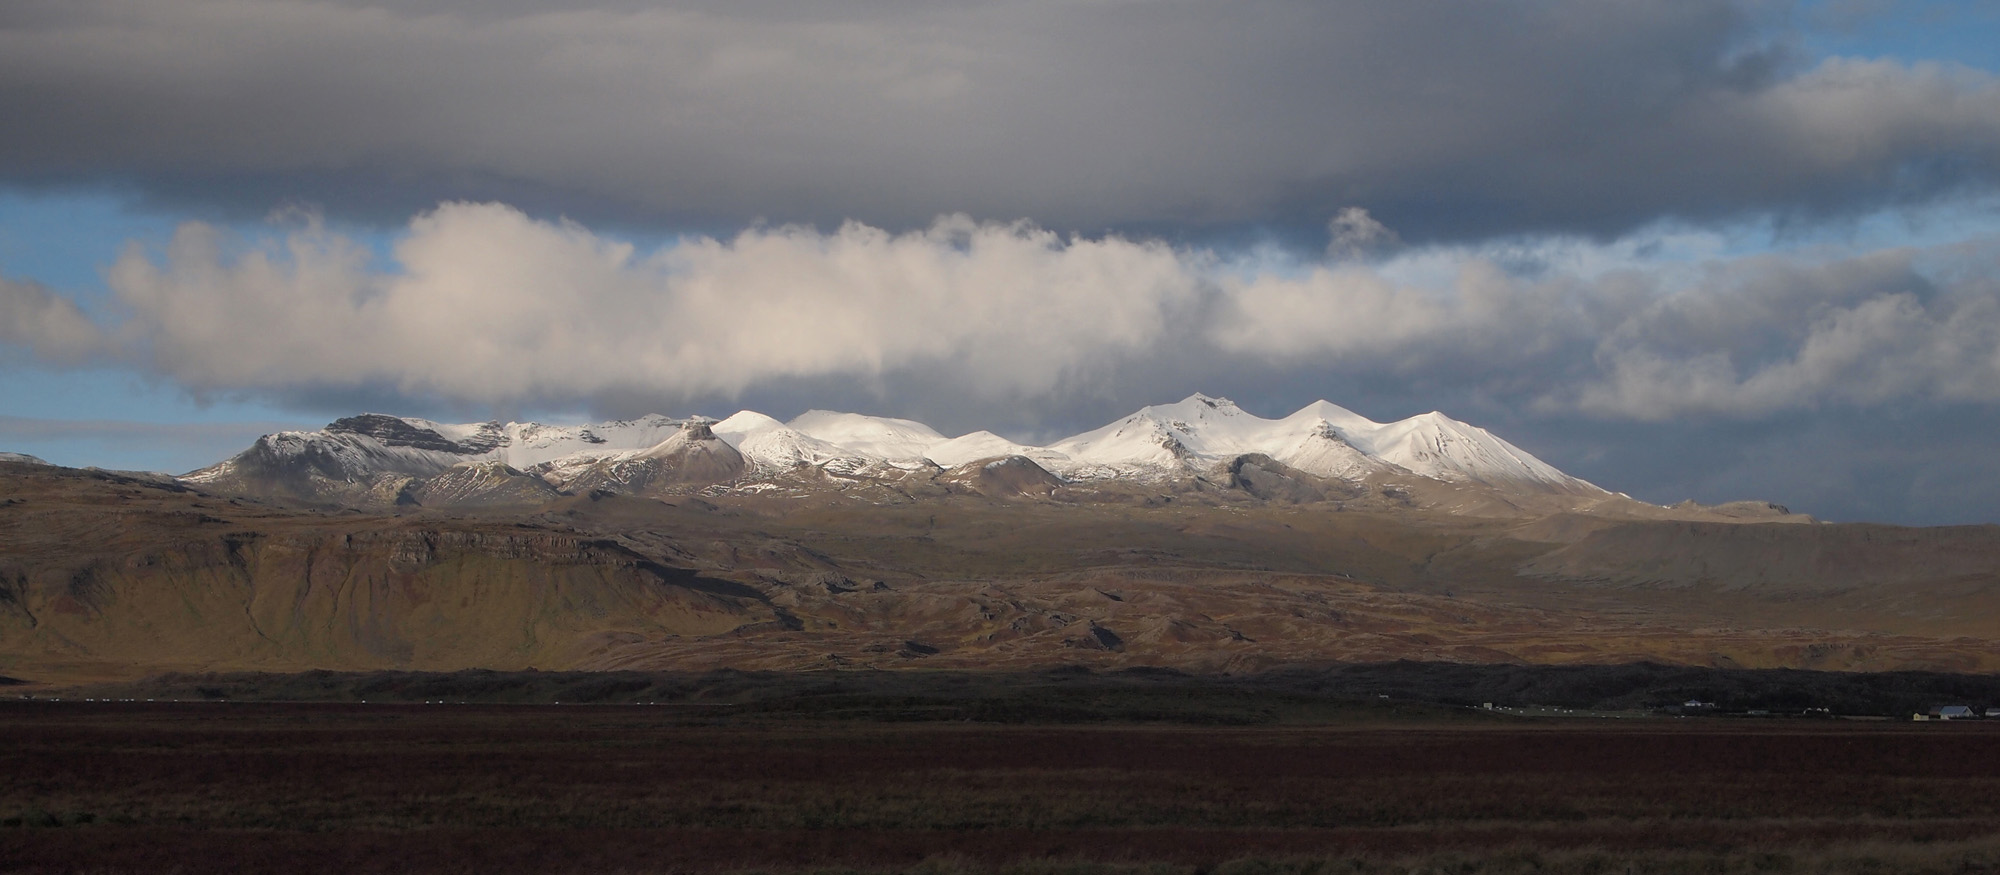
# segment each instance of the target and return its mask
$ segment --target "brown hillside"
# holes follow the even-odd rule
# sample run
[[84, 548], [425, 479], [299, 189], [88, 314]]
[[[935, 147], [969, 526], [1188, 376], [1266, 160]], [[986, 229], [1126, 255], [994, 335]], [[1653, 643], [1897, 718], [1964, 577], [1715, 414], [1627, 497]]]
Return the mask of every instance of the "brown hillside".
[[1990, 528], [1918, 530], [1855, 526], [1683, 522], [1613, 517], [1486, 518], [1385, 504], [1203, 502], [1199, 493], [1077, 503], [1050, 496], [902, 493], [896, 484], [807, 498], [727, 494], [656, 499], [595, 493], [560, 497], [531, 510], [316, 511], [207, 495], [171, 484], [70, 469], [9, 465], [0, 470], [0, 674], [37, 680], [131, 677], [172, 669], [704, 668], [1170, 666], [1202, 671], [1243, 671], [1295, 664], [1395, 659], [1543, 663], [1667, 662], [1717, 666], [2000, 671], [2000, 605], [1988, 569], [2000, 554], [2000, 532]]
[[176, 666], [265, 668], [565, 665], [606, 634], [713, 635], [776, 619], [768, 607], [741, 587], [662, 564], [609, 541], [504, 522], [297, 512], [208, 497], [171, 487], [89, 472], [45, 469], [8, 473], [0, 529], [0, 660], [11, 666], [31, 664], [68, 674], [118, 674]]

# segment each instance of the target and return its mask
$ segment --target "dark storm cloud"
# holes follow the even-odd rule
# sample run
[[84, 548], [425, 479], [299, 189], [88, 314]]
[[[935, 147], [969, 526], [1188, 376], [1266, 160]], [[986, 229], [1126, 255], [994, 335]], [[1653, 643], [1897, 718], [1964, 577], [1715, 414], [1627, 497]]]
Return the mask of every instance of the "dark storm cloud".
[[1861, 60], [1796, 58], [1786, 50], [1776, 7], [1709, 0], [1507, 2], [1121, 2], [930, 4], [894, 2], [637, 4], [247, 2], [243, 0], [16, 0], [0, 10], [0, 115], [13, 120], [0, 143], [0, 178], [22, 185], [125, 184], [148, 196], [260, 213], [285, 200], [318, 201], [342, 216], [399, 218], [447, 197], [489, 198], [600, 221], [730, 227], [756, 218], [919, 228], [940, 212], [1032, 219], [1050, 228], [1224, 228], [1249, 224], [1320, 230], [1340, 208], [1359, 203], [1411, 241], [1545, 228], [1609, 233], [1662, 216], [1709, 217], [1754, 211], [1825, 212], [1904, 201], [1991, 183], [2000, 164], [2000, 83], [1978, 71]]

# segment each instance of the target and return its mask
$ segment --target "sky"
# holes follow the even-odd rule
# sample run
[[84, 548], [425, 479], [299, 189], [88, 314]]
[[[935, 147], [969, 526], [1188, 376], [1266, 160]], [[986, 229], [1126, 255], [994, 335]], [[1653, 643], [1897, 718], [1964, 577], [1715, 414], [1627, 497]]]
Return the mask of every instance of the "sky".
[[1769, 500], [1828, 519], [1934, 525], [2000, 521], [2000, 2], [1704, 0], [1408, 0], [1017, 0], [1013, 2], [512, 0], [14, 0], [0, 7], [0, 449], [67, 464], [183, 472], [227, 457], [261, 434], [369, 410], [460, 421], [851, 410], [1042, 443], [1199, 390], [1276, 417], [1323, 398], [1380, 421], [1436, 410], [1489, 429], [1571, 474], [1651, 502]]

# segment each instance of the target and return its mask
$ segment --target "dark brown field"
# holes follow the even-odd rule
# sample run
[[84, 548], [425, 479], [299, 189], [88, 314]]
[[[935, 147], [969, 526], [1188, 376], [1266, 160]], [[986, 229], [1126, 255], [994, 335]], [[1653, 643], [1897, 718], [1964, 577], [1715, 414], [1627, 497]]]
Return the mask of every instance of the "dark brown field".
[[958, 871], [1363, 872], [1983, 872], [2000, 868], [2000, 721], [1931, 724], [1691, 719], [1379, 723], [1297, 728], [1009, 727], [964, 723], [730, 722], [694, 706], [558, 706], [0, 702], [0, 872], [638, 872], [892, 870]]

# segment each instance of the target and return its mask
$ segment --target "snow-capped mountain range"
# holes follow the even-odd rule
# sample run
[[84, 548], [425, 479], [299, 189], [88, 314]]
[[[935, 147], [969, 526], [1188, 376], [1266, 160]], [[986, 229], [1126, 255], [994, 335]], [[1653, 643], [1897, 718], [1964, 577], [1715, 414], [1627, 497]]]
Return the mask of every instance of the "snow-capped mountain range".
[[339, 420], [319, 431], [269, 434], [235, 458], [181, 477], [188, 483], [246, 491], [253, 482], [283, 481], [278, 491], [308, 497], [367, 488], [378, 498], [423, 503], [422, 490], [463, 497], [498, 489], [516, 497], [601, 488], [639, 492], [673, 488], [765, 488], [775, 480], [807, 474], [831, 482], [932, 477], [977, 463], [1034, 464], [1058, 482], [1085, 484], [1107, 481], [1162, 482], [1211, 476], [1243, 458], [1262, 456], [1293, 472], [1346, 484], [1398, 476], [1532, 492], [1603, 495], [1602, 489], [1558, 470], [1489, 432], [1435, 412], [1382, 424], [1321, 400], [1281, 419], [1261, 419], [1225, 399], [1196, 394], [1176, 403], [1147, 407], [1107, 425], [1042, 447], [1018, 444], [984, 430], [951, 438], [912, 420], [813, 410], [786, 422], [748, 410], [719, 420], [657, 416], [579, 426], [510, 423], [447, 424], [371, 413]]

